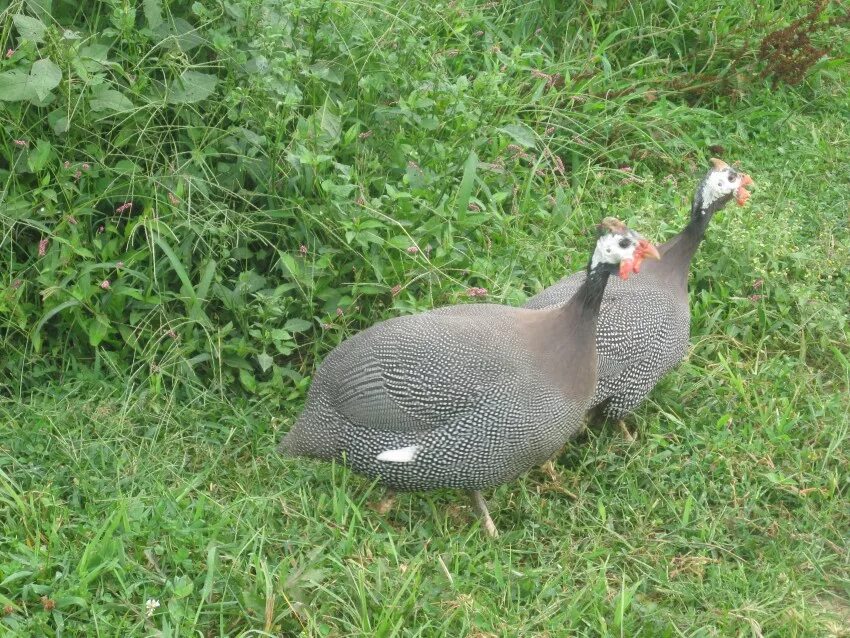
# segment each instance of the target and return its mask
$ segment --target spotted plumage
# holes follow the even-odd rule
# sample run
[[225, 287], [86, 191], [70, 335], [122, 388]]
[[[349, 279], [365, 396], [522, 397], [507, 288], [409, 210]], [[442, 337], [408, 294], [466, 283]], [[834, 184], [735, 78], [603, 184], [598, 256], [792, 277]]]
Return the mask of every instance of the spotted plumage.
[[[660, 247], [661, 262], [649, 262], [638, 277], [626, 280], [611, 280], [605, 291], [597, 327], [598, 383], [590, 405], [610, 419], [622, 419], [640, 405], [661, 377], [678, 364], [689, 350], [690, 314], [687, 282], [690, 263], [702, 239], [711, 217], [735, 197], [741, 205], [750, 196], [744, 187], [751, 182], [749, 176], [733, 169], [720, 160], [712, 160], [711, 168], [697, 188], [691, 210], [691, 221], [681, 232]], [[539, 309], [555, 307], [571, 299], [585, 281], [585, 272], [579, 272], [565, 278], [529, 300], [524, 307]]]
[[[341, 458], [343, 452], [352, 468], [397, 490], [424, 490], [447, 487], [477, 490], [508, 481], [549, 457], [574, 433], [589, 397], [567, 395], [548, 379], [543, 364], [529, 365], [528, 353], [534, 348], [523, 335], [522, 322], [528, 312], [490, 304], [471, 304], [388, 320], [350, 338], [326, 358], [314, 380], [309, 402], [294, 431], [292, 443], [321, 457]], [[379, 462], [383, 453], [412, 448], [409, 462]]]
[[279, 446], [282, 453], [345, 461], [356, 471], [398, 490], [460, 488], [474, 492], [509, 481], [553, 456], [579, 430], [596, 382], [595, 330], [599, 304], [610, 274], [639, 262], [646, 254], [657, 256], [654, 247], [618, 222], [608, 221], [588, 266], [588, 275], [571, 302], [550, 310], [537, 311], [490, 304], [459, 305], [387, 320], [349, 338], [329, 354], [315, 374], [304, 411]]

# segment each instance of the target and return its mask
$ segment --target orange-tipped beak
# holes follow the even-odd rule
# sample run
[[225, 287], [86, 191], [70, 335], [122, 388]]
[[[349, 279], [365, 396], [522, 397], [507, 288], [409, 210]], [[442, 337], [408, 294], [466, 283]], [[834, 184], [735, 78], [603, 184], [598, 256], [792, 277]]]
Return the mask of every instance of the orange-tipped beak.
[[619, 272], [620, 277], [625, 280], [632, 273], [639, 273], [642, 261], [648, 257], [658, 260], [661, 259], [659, 252], [653, 244], [644, 239], [640, 239], [634, 254], [634, 259], [630, 260], [625, 260], [621, 262]]
[[736, 201], [739, 206], [743, 206], [750, 197], [751, 193], [744, 188], [749, 185], [753, 185], [754, 183], [752, 179], [748, 174], [744, 174], [741, 185], [739, 187], [736, 192]]

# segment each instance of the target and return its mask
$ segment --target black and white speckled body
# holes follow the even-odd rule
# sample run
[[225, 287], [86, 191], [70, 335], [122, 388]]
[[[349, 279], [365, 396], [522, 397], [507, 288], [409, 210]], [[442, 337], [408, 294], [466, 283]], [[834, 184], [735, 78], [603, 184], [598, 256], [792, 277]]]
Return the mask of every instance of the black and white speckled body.
[[[639, 276], [628, 280], [612, 279], [605, 291], [597, 327], [598, 383], [589, 407], [599, 409], [608, 419], [622, 419], [638, 407], [661, 378], [684, 359], [689, 349], [690, 315], [687, 281], [690, 264], [713, 214], [722, 209], [743, 186], [751, 182], [722, 162], [712, 160], [713, 168], [699, 184], [692, 205], [690, 222], [681, 232], [659, 247], [661, 261], [647, 263]], [[586, 279], [583, 270], [565, 278], [528, 300], [523, 307], [538, 309], [552, 308], [569, 301]]]
[[[315, 377], [307, 406], [294, 429], [310, 440], [300, 445], [314, 456], [341, 459], [343, 454], [351, 468], [397, 490], [424, 490], [446, 487], [476, 490], [506, 482], [546, 460], [577, 432], [590, 397], [568, 396], [547, 377], [542, 367], [528, 365], [528, 344], [523, 342], [518, 323], [523, 311], [490, 304], [457, 306], [385, 321], [347, 340], [327, 357]], [[420, 448], [413, 463], [377, 462], [376, 457], [386, 450], [405, 448], [414, 444]], [[352, 377], [350, 361], [359, 361], [358, 374]]]
[[[343, 342], [328, 355], [314, 376], [305, 409], [278, 448], [285, 454], [344, 460], [356, 471], [401, 491], [458, 488], [474, 491], [506, 482], [547, 460], [579, 431], [596, 384], [595, 327], [604, 288], [619, 259], [631, 259], [635, 249], [612, 243], [605, 250], [623, 255], [606, 257], [616, 261], [597, 264], [569, 303], [550, 310], [538, 311], [488, 304], [454, 306], [381, 322]], [[603, 245], [604, 236], [597, 244], [594, 261]]]

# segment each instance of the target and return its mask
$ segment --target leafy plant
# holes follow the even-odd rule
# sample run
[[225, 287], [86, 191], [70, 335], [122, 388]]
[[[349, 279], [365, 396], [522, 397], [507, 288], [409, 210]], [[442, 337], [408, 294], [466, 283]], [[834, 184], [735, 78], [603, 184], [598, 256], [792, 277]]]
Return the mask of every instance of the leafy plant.
[[[479, 296], [516, 303], [539, 276], [541, 266], [525, 246], [547, 246], [563, 228], [575, 235], [604, 211], [610, 186], [637, 182], [630, 167], [638, 163], [654, 175], [695, 170], [707, 144], [726, 138], [726, 118], [717, 111], [692, 105], [696, 94], [683, 84], [698, 69], [726, 74], [730, 55], [760, 23], [744, 6], [707, 15], [694, 5], [673, 13], [663, 2], [627, 9], [581, 4], [567, 8], [544, 2], [495, 11], [495, 7], [457, 4], [444, 11], [426, 4], [393, 10], [391, 4], [269, 0], [221, 3], [144, 1], [140, 9], [125, 0], [107, 0], [90, 12], [68, 2], [12, 2], [1, 16], [8, 52], [0, 62], [0, 122], [6, 135], [0, 156], [4, 272], [9, 273], [0, 311], [5, 358], [0, 373], [3, 385], [18, 392], [61, 374], [94, 366], [130, 378], [154, 392], [193, 392], [212, 384], [222, 392], [236, 385], [274, 401], [300, 396], [314, 358], [393, 306], [402, 313]], [[423, 50], [423, 32], [441, 45]]]

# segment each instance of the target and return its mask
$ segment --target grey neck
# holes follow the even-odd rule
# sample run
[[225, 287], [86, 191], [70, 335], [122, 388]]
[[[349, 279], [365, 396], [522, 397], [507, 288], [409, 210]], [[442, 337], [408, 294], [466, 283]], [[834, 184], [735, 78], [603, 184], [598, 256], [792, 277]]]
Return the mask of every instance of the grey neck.
[[708, 225], [714, 214], [725, 207], [733, 199], [733, 194], [724, 195], [704, 207], [701, 196], [702, 188], [702, 183], [697, 190], [691, 209], [691, 219], [684, 229], [667, 243], [668, 249], [664, 254], [664, 265], [674, 271], [683, 272], [686, 278], [691, 262], [705, 235]]
[[595, 329], [605, 289], [610, 275], [617, 270], [617, 266], [603, 262], [598, 264], [593, 268], [589, 262], [585, 280], [568, 303], [561, 307], [562, 312], [570, 316], [570, 322], [576, 329], [587, 328], [592, 331], [595, 339]]

